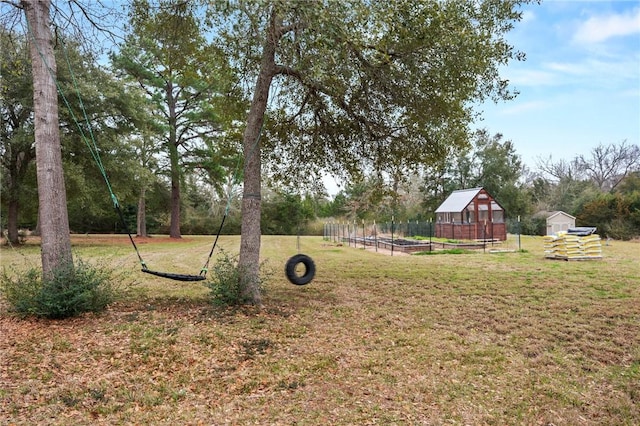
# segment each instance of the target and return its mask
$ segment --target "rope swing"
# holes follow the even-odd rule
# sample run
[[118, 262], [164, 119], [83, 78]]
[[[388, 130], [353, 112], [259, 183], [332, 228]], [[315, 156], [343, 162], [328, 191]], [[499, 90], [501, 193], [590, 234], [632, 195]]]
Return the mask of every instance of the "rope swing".
[[[177, 281], [191, 282], [205, 280], [211, 258], [217, 245], [222, 229], [229, 212], [232, 199], [232, 188], [228, 190], [226, 208], [207, 259], [197, 275], [155, 271], [148, 267], [141, 254], [126, 221], [120, 204], [114, 192], [101, 159], [90, 121], [82, 99], [77, 81], [63, 42], [61, 42], [63, 52], [75, 91], [79, 106], [82, 112], [86, 132], [74, 112], [61, 87], [60, 83], [36, 42], [34, 35], [27, 24], [27, 28], [42, 60], [56, 86], [58, 92], [62, 99], [79, 131], [80, 135], [90, 152], [106, 185], [115, 210], [137, 256], [143, 273]], [[290, 258], [286, 264], [285, 273], [290, 282], [296, 285], [306, 285], [315, 277], [315, 265], [312, 259], [307, 255], [299, 254]], [[262, 134], [262, 124], [255, 142], [249, 153], [249, 158], [254, 155]], [[241, 161], [239, 156], [233, 175], [235, 181]], [[304, 272], [301, 276], [297, 271], [300, 264], [304, 265]]]
[[[36, 42], [35, 36], [27, 24], [28, 31], [36, 48], [52, 79], [56, 85], [57, 91], [61, 97], [79, 131], [81, 138], [85, 143], [89, 150], [93, 159], [96, 163], [109, 192], [114, 208], [117, 212], [121, 223], [135, 251], [141, 266], [141, 271], [153, 275], [164, 278], [180, 281], [201, 281], [206, 279], [206, 275], [208, 271], [208, 266], [218, 241], [224, 223], [229, 211], [231, 200], [231, 190], [228, 196], [227, 205], [213, 244], [205, 263], [197, 275], [172, 273], [168, 272], [161, 272], [153, 270], [148, 267], [141, 254], [130, 231], [119, 202], [114, 192], [101, 159], [96, 141], [88, 115], [84, 106], [77, 81], [63, 42], [61, 42], [63, 49], [62, 49], [69, 71], [87, 131], [86, 132], [71, 107], [70, 103], [61, 87], [60, 83], [54, 73]], [[238, 167], [236, 166], [236, 174]]]

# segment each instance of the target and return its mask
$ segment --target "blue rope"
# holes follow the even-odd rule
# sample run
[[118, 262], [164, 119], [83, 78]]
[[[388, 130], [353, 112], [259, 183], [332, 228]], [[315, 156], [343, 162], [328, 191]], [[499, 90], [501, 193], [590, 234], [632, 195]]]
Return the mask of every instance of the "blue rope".
[[[149, 270], [145, 262], [142, 258], [138, 248], [129, 230], [118, 200], [114, 192], [101, 159], [96, 141], [89, 118], [80, 93], [79, 86], [64, 44], [61, 40], [64, 56], [68, 67], [80, 108], [82, 112], [89, 136], [88, 137], [76, 116], [56, 76], [46, 60], [27, 22], [27, 28], [40, 56], [56, 86], [57, 90], [69, 112], [92, 156], [108, 189], [114, 207], [117, 211], [137, 255], [143, 271], [167, 278], [185, 281], [197, 281], [196, 277], [206, 277], [209, 263], [215, 249], [224, 224], [229, 212], [233, 196], [232, 186], [230, 187], [227, 196], [227, 202], [223, 217], [208, 257], [200, 272], [199, 276], [189, 276], [177, 274], [161, 273]], [[247, 157], [246, 161], [253, 157], [260, 140], [264, 123], [263, 121], [257, 137]], [[242, 159], [238, 158], [234, 172], [232, 182], [236, 179]]]
[[91, 142], [89, 141], [68, 100], [53, 70], [47, 61], [35, 37], [27, 19], [27, 30], [34, 44], [39, 55], [56, 87], [58, 93], [62, 99], [79, 131], [93, 158], [97, 165], [107, 187], [113, 204], [118, 213], [122, 223], [134, 248], [143, 270], [147, 268], [146, 264], [142, 258], [137, 246], [129, 230], [119, 203], [108, 178], [103, 164], [99, 154], [99, 152], [88, 116], [86, 110], [82, 101], [77, 81], [63, 43], [63, 50], [81, 107], [91, 138]]

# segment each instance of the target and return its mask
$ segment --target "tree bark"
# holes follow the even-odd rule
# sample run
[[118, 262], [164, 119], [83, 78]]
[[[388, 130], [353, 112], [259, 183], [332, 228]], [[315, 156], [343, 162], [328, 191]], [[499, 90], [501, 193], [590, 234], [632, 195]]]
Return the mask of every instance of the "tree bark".
[[259, 274], [260, 260], [261, 232], [260, 224], [261, 214], [261, 154], [260, 135], [268, 100], [270, 86], [276, 70], [275, 59], [275, 54], [277, 43], [275, 28], [276, 24], [275, 12], [272, 11], [271, 23], [263, 50], [260, 71], [258, 76], [243, 138], [244, 170], [244, 180], [242, 208], [241, 242], [240, 246], [239, 265], [241, 276], [241, 294], [244, 299], [255, 305], [261, 305], [260, 280]]
[[168, 143], [170, 160], [171, 190], [170, 238], [181, 238], [180, 221], [181, 209], [180, 170], [178, 146], [176, 108], [176, 101], [173, 92], [173, 84], [169, 82], [166, 88], [166, 94], [169, 112], [169, 139]]
[[19, 233], [17, 224], [18, 222], [18, 218], [19, 204], [18, 199], [11, 196], [11, 197], [8, 203], [7, 220], [7, 239], [10, 244], [15, 245], [19, 244]]
[[180, 221], [181, 209], [180, 178], [178, 152], [178, 147], [172, 143], [170, 147], [171, 177], [171, 204], [170, 227], [170, 238], [181, 238]]
[[22, 1], [31, 37], [30, 53], [32, 64], [34, 99], [36, 162], [36, 170], [38, 186], [39, 222], [41, 233], [41, 251], [43, 276], [48, 278], [55, 269], [73, 266], [62, 162], [56, 84], [55, 86], [56, 66], [49, 23], [50, 0]]
[[[14, 245], [20, 243], [19, 238], [18, 221], [21, 204], [20, 199], [21, 191], [23, 191], [23, 186], [24, 178], [27, 172], [28, 166], [35, 157], [35, 150], [30, 147], [21, 147], [17, 145], [7, 146], [7, 150], [11, 150], [8, 171], [8, 175], [6, 184], [7, 188], [7, 237], [9, 242]], [[16, 153], [12, 152], [15, 150], [19, 151]]]
[[8, 179], [7, 180], [7, 203], [8, 207], [7, 214], [7, 239], [9, 243], [15, 245], [19, 243], [18, 222], [19, 203], [18, 170], [17, 172], [18, 166], [17, 161], [10, 166]]
[[147, 237], [146, 218], [146, 187], [141, 187], [138, 203], [137, 220], [137, 236], [142, 237]]

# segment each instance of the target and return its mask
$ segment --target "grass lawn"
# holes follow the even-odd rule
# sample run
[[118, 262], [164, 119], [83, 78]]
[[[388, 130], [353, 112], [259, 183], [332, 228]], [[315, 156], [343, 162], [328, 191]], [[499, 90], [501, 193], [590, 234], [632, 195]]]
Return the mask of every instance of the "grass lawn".
[[[102, 314], [57, 321], [15, 318], [3, 309], [0, 315], [0, 425], [69, 424], [275, 425], [453, 424], [468, 425], [640, 425], [640, 242], [614, 242], [603, 246], [603, 260], [571, 262], [544, 259], [542, 238], [522, 237], [523, 252], [449, 254], [436, 256], [389, 255], [323, 241], [321, 237], [302, 237], [300, 250], [314, 258], [318, 273], [310, 285], [299, 287], [288, 283], [283, 272], [286, 259], [297, 252], [295, 237], [263, 237], [262, 254], [272, 269], [262, 309], [215, 310], [207, 300], [208, 289], [200, 283], [176, 282], [139, 273], [137, 258], [126, 238], [89, 236], [73, 237], [76, 257], [108, 264], [125, 273], [126, 295]], [[198, 274], [210, 248], [212, 237], [185, 237], [183, 242], [169, 243], [159, 238], [140, 242], [139, 247], [150, 268], [169, 272]], [[39, 247], [31, 243], [18, 249], [0, 248], [2, 266], [16, 269], [39, 265]], [[239, 237], [221, 237], [220, 245], [228, 252], [238, 252]]]

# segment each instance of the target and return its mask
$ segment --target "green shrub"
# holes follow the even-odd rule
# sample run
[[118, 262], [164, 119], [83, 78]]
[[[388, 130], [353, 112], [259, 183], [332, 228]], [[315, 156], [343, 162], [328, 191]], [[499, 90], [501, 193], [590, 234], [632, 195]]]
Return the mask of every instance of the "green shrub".
[[520, 223], [516, 222], [511, 221], [510, 223], [514, 225], [513, 229], [509, 229], [509, 232], [513, 234], [530, 235], [537, 235], [541, 236], [546, 234], [546, 217], [524, 217]]
[[610, 238], [626, 241], [633, 239], [637, 234], [637, 230], [634, 229], [633, 225], [630, 221], [621, 219], [613, 219], [603, 227], [604, 229], [600, 231], [607, 237], [612, 237]]
[[[244, 286], [243, 280], [246, 280], [246, 274], [241, 273], [241, 268], [238, 264], [238, 255], [232, 256], [222, 250], [221, 253], [211, 271], [212, 275], [209, 280], [205, 281], [204, 285], [210, 289], [211, 302], [217, 306], [238, 306], [250, 303], [247, 297], [243, 295], [242, 290]], [[259, 291], [264, 292], [264, 264], [260, 264]]]
[[84, 312], [101, 312], [116, 299], [116, 289], [112, 283], [113, 279], [113, 272], [107, 268], [90, 265], [81, 261], [77, 261], [76, 265], [71, 264], [60, 267], [52, 271], [51, 277], [43, 279], [41, 269], [33, 267], [22, 273], [10, 275], [4, 269], [0, 278], [0, 291], [4, 296], [13, 311], [23, 316], [34, 316], [54, 319], [58, 319], [76, 316]]

